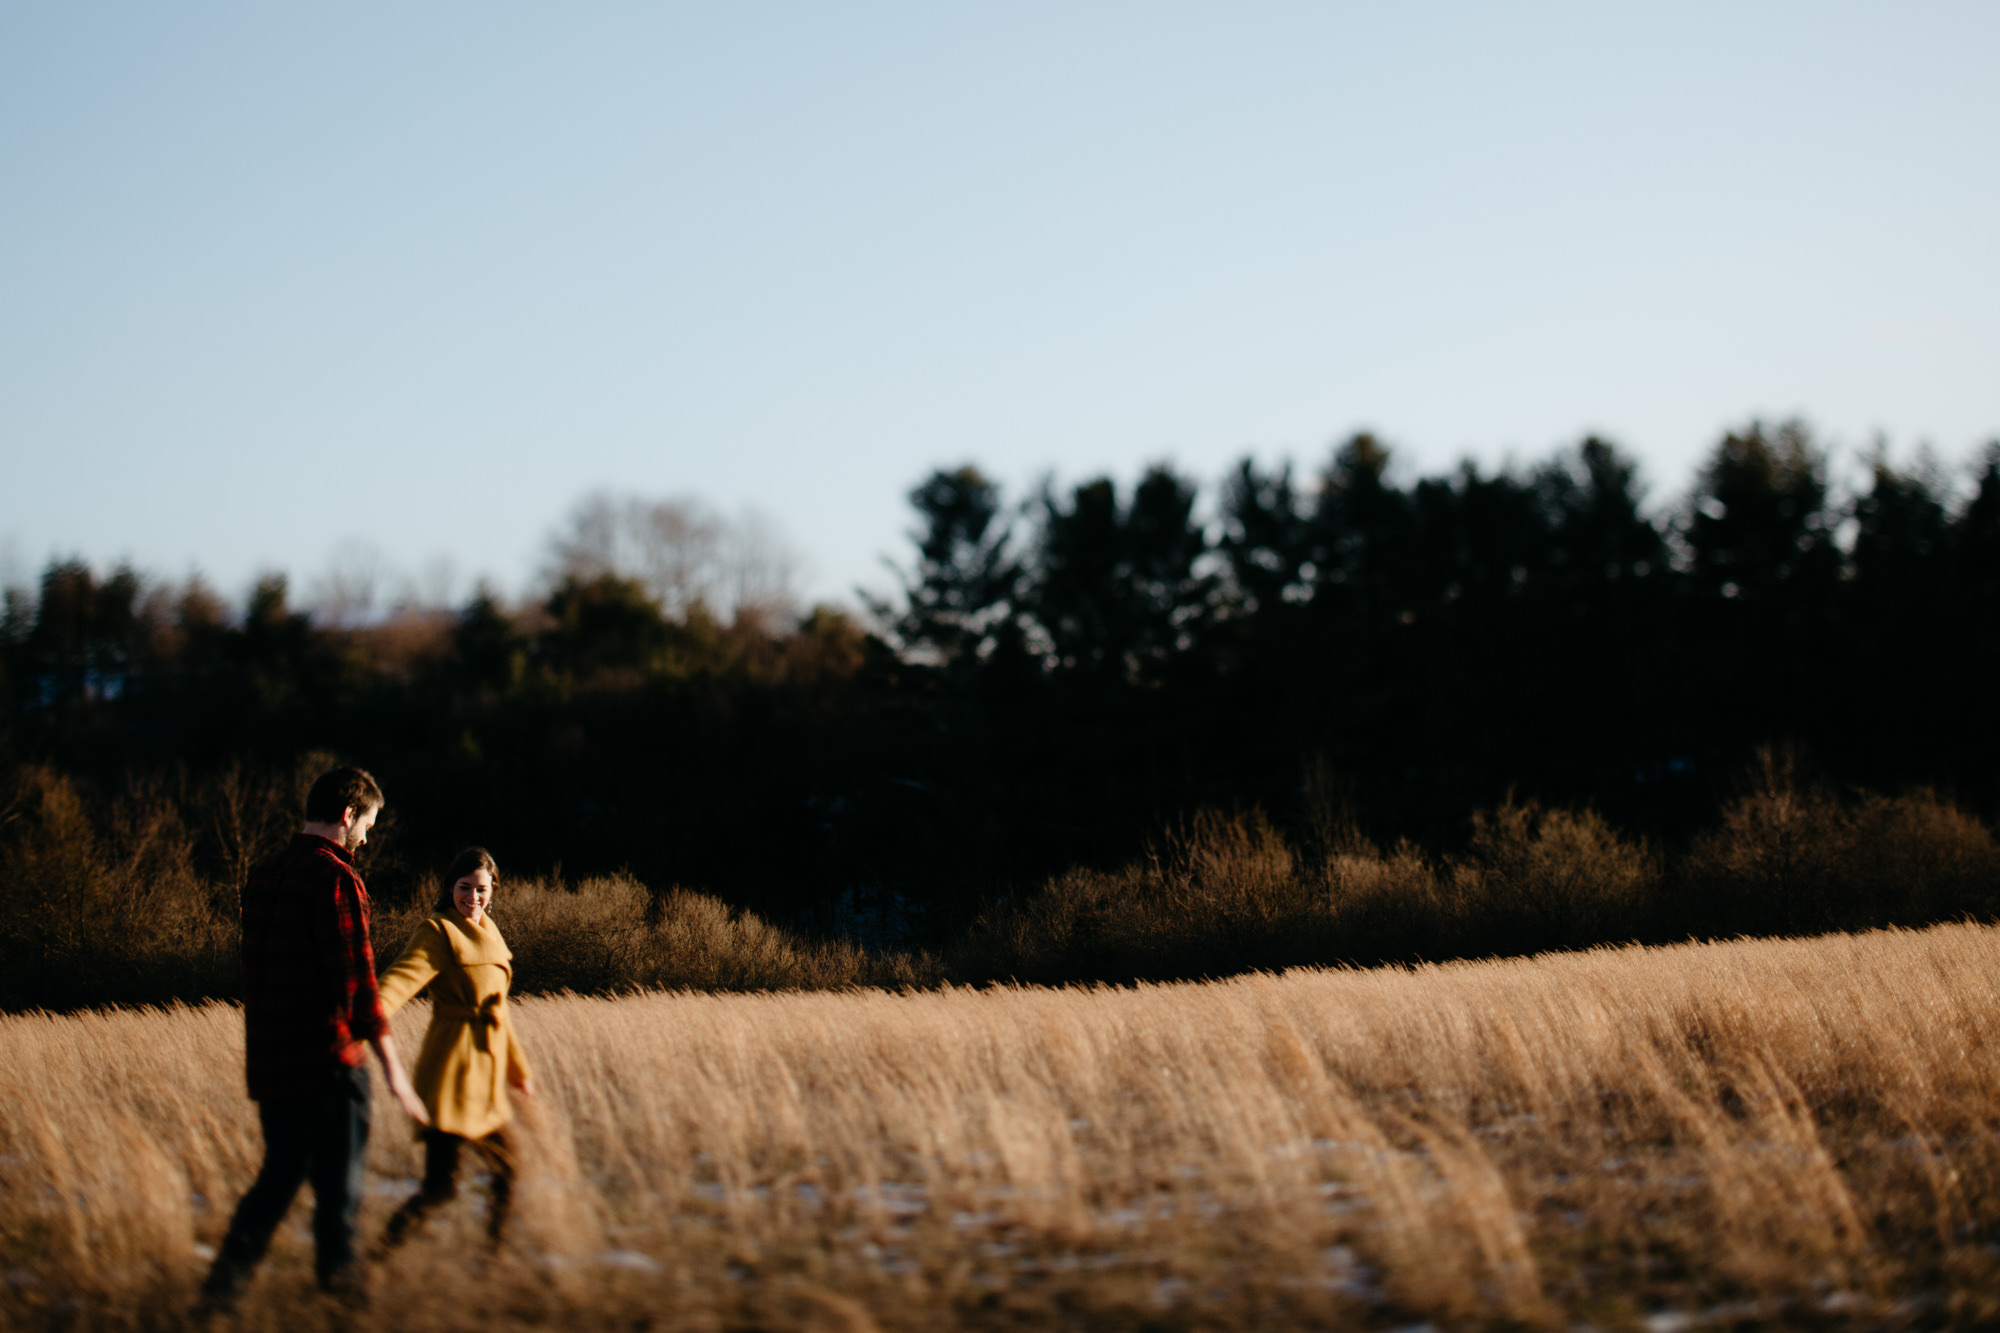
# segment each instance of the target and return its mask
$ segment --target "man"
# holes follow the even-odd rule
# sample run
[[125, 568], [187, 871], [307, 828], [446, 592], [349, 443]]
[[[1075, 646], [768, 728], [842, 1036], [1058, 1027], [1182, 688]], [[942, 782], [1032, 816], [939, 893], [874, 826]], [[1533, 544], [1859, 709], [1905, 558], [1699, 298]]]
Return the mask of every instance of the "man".
[[355, 1305], [366, 1299], [352, 1236], [361, 1193], [371, 1091], [364, 1045], [374, 1048], [391, 1094], [419, 1124], [429, 1120], [400, 1061], [380, 1004], [369, 930], [370, 902], [351, 855], [365, 843], [384, 802], [373, 776], [358, 768], [337, 768], [319, 776], [307, 796], [304, 827], [283, 851], [253, 869], [243, 894], [242, 938], [248, 1095], [257, 1102], [266, 1153], [257, 1179], [239, 1204], [202, 1291], [207, 1308], [231, 1307], [305, 1179], [313, 1183], [317, 1278], [322, 1288]]

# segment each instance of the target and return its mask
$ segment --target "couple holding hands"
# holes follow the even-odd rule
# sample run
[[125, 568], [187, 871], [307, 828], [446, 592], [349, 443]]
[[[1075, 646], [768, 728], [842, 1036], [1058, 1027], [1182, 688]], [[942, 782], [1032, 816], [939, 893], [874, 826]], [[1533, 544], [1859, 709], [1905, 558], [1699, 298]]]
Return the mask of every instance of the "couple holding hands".
[[[511, 1116], [510, 1093], [533, 1097], [533, 1079], [507, 1013], [512, 954], [488, 913], [499, 873], [484, 848], [466, 848], [448, 867], [434, 910], [378, 980], [374, 966], [368, 896], [353, 862], [384, 804], [379, 784], [364, 769], [339, 767], [320, 776], [307, 795], [304, 826], [281, 852], [254, 868], [243, 891], [242, 941], [248, 1095], [257, 1102], [266, 1153], [258, 1176], [239, 1204], [203, 1287], [204, 1305], [219, 1310], [232, 1306], [304, 1181], [312, 1182], [317, 1277], [322, 1288], [353, 1304], [366, 1303], [365, 1275], [355, 1253], [354, 1227], [362, 1192], [371, 1095], [366, 1052], [372, 1047], [392, 1095], [418, 1126], [426, 1161], [419, 1191], [391, 1215], [376, 1251], [383, 1254], [409, 1237], [432, 1211], [455, 1196], [459, 1160], [470, 1151], [492, 1170], [488, 1239], [497, 1246], [509, 1212], [516, 1161], [506, 1128]], [[432, 1016], [411, 1078], [398, 1056], [387, 1019], [429, 985]]]

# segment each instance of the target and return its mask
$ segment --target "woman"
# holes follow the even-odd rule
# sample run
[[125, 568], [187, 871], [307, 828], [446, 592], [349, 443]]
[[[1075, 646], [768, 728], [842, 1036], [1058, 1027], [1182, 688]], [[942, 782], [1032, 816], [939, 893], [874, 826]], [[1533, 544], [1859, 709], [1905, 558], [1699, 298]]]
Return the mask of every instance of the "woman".
[[427, 1152], [421, 1189], [390, 1218], [380, 1249], [391, 1250], [417, 1229], [430, 1212], [456, 1195], [455, 1175], [462, 1152], [469, 1146], [491, 1166], [493, 1177], [488, 1237], [497, 1247], [508, 1216], [516, 1161], [505, 1130], [511, 1114], [508, 1086], [531, 1098], [534, 1090], [529, 1066], [511, 1027], [506, 1001], [511, 977], [511, 953], [488, 912], [498, 876], [495, 861], [484, 848], [470, 846], [453, 859], [435, 909], [378, 982], [383, 1008], [392, 1014], [429, 983], [433, 1002], [432, 1017], [415, 1067], [414, 1085], [431, 1116], [431, 1125], [419, 1132]]

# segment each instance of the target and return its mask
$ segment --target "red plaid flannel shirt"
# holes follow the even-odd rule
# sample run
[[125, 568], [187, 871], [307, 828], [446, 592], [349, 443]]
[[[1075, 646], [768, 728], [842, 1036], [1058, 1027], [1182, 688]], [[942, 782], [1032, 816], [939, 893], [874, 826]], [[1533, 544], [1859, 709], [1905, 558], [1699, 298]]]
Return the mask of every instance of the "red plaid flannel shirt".
[[366, 1062], [363, 1043], [388, 1030], [380, 1002], [369, 930], [370, 902], [348, 852], [328, 839], [299, 832], [284, 850], [253, 869], [244, 891], [242, 936], [247, 1079], [250, 1097], [259, 1101], [307, 1095], [325, 1088], [327, 1074]]

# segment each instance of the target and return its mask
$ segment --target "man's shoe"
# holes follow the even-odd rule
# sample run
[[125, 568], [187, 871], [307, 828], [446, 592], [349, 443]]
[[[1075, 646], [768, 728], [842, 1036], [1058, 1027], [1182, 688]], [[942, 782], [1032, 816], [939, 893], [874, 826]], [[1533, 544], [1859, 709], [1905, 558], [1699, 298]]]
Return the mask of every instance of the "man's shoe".
[[233, 1314], [240, 1300], [249, 1270], [224, 1258], [218, 1258], [203, 1281], [198, 1300], [191, 1313], [191, 1319], [197, 1327], [205, 1327]]
[[370, 1288], [366, 1268], [359, 1262], [346, 1265], [321, 1278], [320, 1287], [349, 1313], [362, 1313], [370, 1307]]
[[210, 1291], [205, 1285], [189, 1314], [189, 1326], [198, 1329], [209, 1329], [233, 1315], [239, 1302], [240, 1289], [230, 1289], [226, 1291]]

